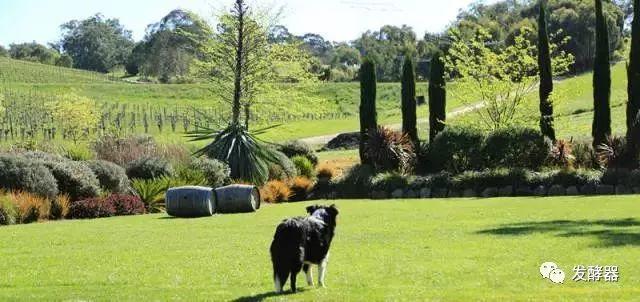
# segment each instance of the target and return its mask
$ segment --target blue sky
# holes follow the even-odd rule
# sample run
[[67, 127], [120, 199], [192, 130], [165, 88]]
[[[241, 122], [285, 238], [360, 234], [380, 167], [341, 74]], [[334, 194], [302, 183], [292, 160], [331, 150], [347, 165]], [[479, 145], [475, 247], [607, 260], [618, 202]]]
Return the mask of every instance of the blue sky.
[[[438, 31], [442, 29], [454, 19], [459, 9], [466, 7], [473, 0], [253, 0], [261, 5], [283, 7], [283, 16], [280, 22], [296, 34], [311, 32], [322, 34], [326, 38], [337, 41], [353, 40], [367, 29], [376, 29], [385, 24], [399, 25], [406, 24], [412, 26], [419, 36], [426, 31]], [[190, 9], [207, 18], [232, 0], [0, 0], [0, 45], [7, 45], [11, 43], [36, 41], [42, 43], [54, 41], [60, 37], [59, 25], [73, 19], [82, 19], [99, 12], [106, 16], [119, 18], [126, 28], [132, 30], [135, 40], [141, 39], [148, 24], [156, 22], [173, 9], [178, 8]]]

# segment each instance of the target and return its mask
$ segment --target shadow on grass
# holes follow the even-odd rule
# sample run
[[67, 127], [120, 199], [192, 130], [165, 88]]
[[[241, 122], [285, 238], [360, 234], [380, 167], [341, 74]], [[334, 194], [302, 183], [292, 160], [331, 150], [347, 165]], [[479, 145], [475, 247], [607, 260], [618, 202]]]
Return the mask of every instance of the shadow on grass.
[[[634, 218], [626, 218], [624, 219], [596, 220], [557, 220], [537, 222], [529, 222], [506, 224], [500, 227], [478, 231], [477, 234], [483, 234], [507, 236], [518, 236], [527, 235], [535, 233], [545, 233], [549, 232], [554, 233], [561, 237], [578, 237], [589, 236], [597, 238], [601, 243], [596, 246], [601, 247], [612, 247], [629, 245], [636, 246], [640, 246], [640, 233], [625, 228], [640, 226], [640, 221]], [[607, 228], [603, 230], [591, 230], [596, 227]]]
[[[278, 293], [274, 291], [264, 293], [251, 296], [245, 296], [230, 301], [234, 302], [245, 302], [262, 301], [268, 298], [279, 296], [285, 296], [295, 294], [289, 290], [282, 293]], [[304, 288], [298, 288], [296, 293], [300, 293], [306, 291]]]

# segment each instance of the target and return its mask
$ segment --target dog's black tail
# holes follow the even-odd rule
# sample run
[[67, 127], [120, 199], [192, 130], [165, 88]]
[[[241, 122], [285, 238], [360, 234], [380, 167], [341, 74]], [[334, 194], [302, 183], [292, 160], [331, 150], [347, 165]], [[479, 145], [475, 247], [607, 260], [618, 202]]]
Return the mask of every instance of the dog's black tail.
[[292, 290], [295, 291], [295, 277], [301, 269], [304, 258], [304, 240], [305, 238], [304, 227], [301, 222], [294, 219], [289, 219], [282, 222], [277, 228], [270, 249], [274, 273], [273, 273], [275, 288], [276, 292], [281, 292], [290, 274], [292, 275]]

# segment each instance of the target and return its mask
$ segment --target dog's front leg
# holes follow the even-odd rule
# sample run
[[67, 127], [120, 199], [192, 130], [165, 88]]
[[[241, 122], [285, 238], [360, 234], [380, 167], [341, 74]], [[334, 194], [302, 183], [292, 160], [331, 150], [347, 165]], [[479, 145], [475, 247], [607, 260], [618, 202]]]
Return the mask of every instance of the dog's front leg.
[[323, 259], [319, 265], [318, 269], [319, 273], [319, 285], [324, 288], [326, 287], [324, 280], [328, 263], [329, 254], [328, 253], [324, 259]]
[[310, 264], [306, 264], [306, 262], [303, 266], [303, 270], [304, 270], [306, 276], [306, 280], [309, 286], [313, 286], [314, 285], [313, 280], [312, 271], [310, 267]]

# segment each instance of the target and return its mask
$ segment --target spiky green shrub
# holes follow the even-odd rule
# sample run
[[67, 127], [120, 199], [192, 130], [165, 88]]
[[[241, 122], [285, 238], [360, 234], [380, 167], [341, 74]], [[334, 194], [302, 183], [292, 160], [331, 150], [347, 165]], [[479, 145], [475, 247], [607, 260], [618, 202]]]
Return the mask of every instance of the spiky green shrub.
[[127, 193], [130, 188], [130, 182], [125, 169], [117, 165], [117, 164], [102, 160], [86, 161], [86, 165], [91, 169], [98, 179], [101, 187], [104, 190], [113, 193]]
[[315, 177], [315, 171], [313, 163], [307, 158], [303, 156], [293, 156], [292, 161], [296, 167], [297, 173], [300, 176], [304, 176], [311, 179]]
[[153, 157], [144, 157], [133, 161], [128, 164], [126, 171], [127, 176], [131, 179], [152, 179], [159, 178], [167, 176], [171, 176], [174, 174], [174, 170], [171, 164], [166, 160], [161, 158]]
[[144, 204], [147, 212], [152, 213], [157, 213], [165, 211], [164, 194], [169, 187], [167, 179], [159, 178], [161, 179], [132, 179], [132, 187], [134, 191]]
[[58, 194], [58, 185], [54, 176], [50, 170], [40, 162], [26, 159], [24, 157], [7, 155], [0, 155], [0, 188], [8, 190], [29, 192], [45, 198], [54, 199]]
[[12, 225], [18, 222], [17, 216], [18, 218], [18, 212], [15, 205], [10, 200], [9, 196], [0, 193], [0, 225]]
[[404, 173], [410, 173], [415, 163], [416, 155], [414, 149], [414, 145], [410, 137], [406, 134], [395, 132], [390, 129], [381, 126], [369, 131], [367, 137], [367, 142], [365, 146], [366, 157], [370, 159], [372, 165], [377, 172], [387, 172], [396, 171]]
[[277, 158], [272, 148], [255, 136], [267, 130], [265, 129], [258, 130], [254, 132], [250, 132], [242, 126], [237, 124], [232, 124], [222, 130], [218, 130], [207, 128], [202, 128], [188, 134], [192, 141], [213, 140], [210, 144], [199, 150], [194, 154], [197, 156], [205, 155], [210, 158], [219, 160], [229, 165], [230, 169], [230, 177], [234, 179], [247, 181], [257, 185], [262, 185], [268, 180], [270, 164], [277, 162]]
[[549, 156], [551, 147], [549, 143], [539, 131], [527, 128], [505, 128], [494, 131], [488, 135], [482, 146], [482, 151], [487, 167], [494, 168], [527, 168], [537, 170], [541, 168]]
[[436, 137], [429, 147], [429, 152], [428, 157], [434, 171], [447, 171], [456, 174], [468, 170], [476, 169], [482, 165], [481, 147], [484, 140], [484, 135], [479, 131], [471, 128], [455, 127], [448, 127], [436, 136]]
[[189, 166], [193, 170], [201, 172], [204, 176], [206, 180], [206, 184], [211, 187], [215, 188], [223, 186], [229, 182], [230, 170], [228, 166], [224, 163], [214, 159], [200, 157], [198, 158], [193, 158]]

